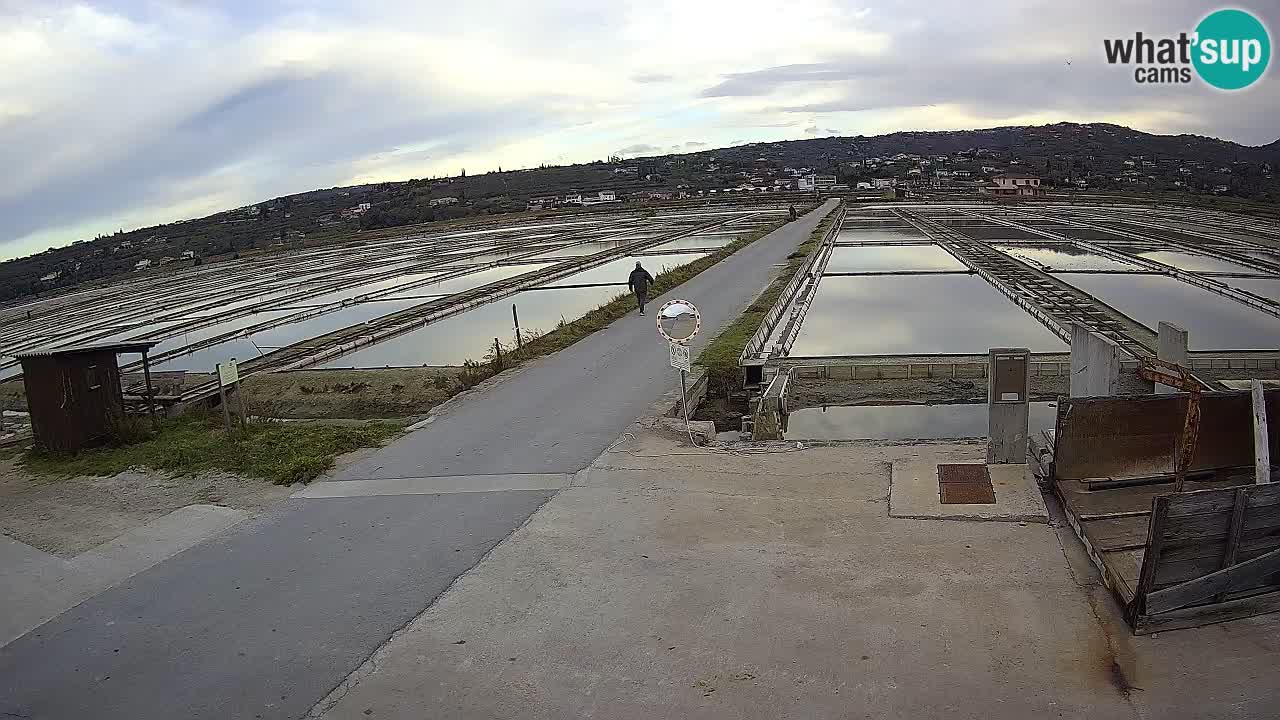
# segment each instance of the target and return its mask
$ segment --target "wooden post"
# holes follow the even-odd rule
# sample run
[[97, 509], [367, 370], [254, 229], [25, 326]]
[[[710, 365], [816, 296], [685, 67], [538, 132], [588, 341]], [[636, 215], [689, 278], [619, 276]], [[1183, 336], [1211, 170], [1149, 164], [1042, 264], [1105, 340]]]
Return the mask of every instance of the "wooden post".
[[1269, 433], [1267, 422], [1265, 399], [1265, 394], [1261, 381], [1254, 378], [1251, 383], [1254, 438], [1255, 470], [1255, 484], [1269, 483], [1271, 479], [1271, 464], [1269, 452]]
[[242, 383], [239, 380], [234, 386], [234, 394], [238, 407], [241, 427], [247, 427], [247, 411], [243, 395], [240, 388]]
[[[224, 418], [225, 429], [229, 432], [232, 430], [231, 418], [228, 406], [226, 391], [221, 379], [221, 373], [218, 371], [218, 387], [220, 402]], [[217, 365], [214, 369], [217, 370]]]
[[521, 333], [516, 304], [513, 302], [512, 307], [513, 320], [515, 331], [515, 335], [518, 348], [522, 349], [523, 345], [522, 340]]
[[148, 411], [154, 427], [156, 417], [153, 388], [149, 364], [148, 351], [143, 348], [142, 355], [142, 359], [146, 389], [146, 398], [148, 407]]
[[[1237, 489], [1234, 495], [1233, 508], [1227, 539], [1227, 543], [1219, 569], [1225, 569], [1236, 563], [1239, 544], [1243, 530], [1244, 516], [1248, 500], [1245, 488], [1241, 487]], [[1222, 602], [1225, 596], [1224, 592], [1214, 596], [1214, 602]]]

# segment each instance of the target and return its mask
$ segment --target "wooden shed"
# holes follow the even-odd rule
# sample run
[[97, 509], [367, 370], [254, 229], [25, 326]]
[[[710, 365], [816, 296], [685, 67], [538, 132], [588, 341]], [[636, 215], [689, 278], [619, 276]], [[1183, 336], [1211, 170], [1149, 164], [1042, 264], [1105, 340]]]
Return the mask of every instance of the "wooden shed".
[[124, 420], [125, 408], [117, 357], [119, 353], [142, 353], [148, 408], [154, 413], [147, 352], [158, 343], [147, 341], [75, 346], [38, 350], [17, 354], [22, 366], [26, 395], [34, 439], [37, 446], [49, 451], [72, 451], [104, 442]]

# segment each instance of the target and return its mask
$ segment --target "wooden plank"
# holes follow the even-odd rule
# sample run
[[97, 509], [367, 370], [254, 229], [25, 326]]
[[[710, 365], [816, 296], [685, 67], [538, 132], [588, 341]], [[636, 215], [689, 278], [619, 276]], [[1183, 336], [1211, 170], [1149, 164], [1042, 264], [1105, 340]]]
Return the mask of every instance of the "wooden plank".
[[1105, 513], [1081, 514], [1077, 516], [1080, 521], [1084, 522], [1113, 519], [1126, 518], [1149, 518], [1150, 514], [1150, 510], [1143, 510], [1139, 511], [1126, 511]]
[[1149, 514], [1094, 520], [1082, 523], [1083, 530], [1099, 550], [1105, 552], [1141, 548], [1146, 548], [1149, 525]]
[[[1275, 550], [1258, 557], [1175, 586], [1147, 593], [1144, 602], [1146, 614], [1157, 614], [1181, 608], [1220, 593], [1244, 586], [1280, 571], [1280, 550]], [[1144, 562], [1144, 574], [1147, 567]]]
[[[1058, 432], [1056, 437], [1055, 458], [1057, 477], [1065, 479], [1108, 477], [1133, 477], [1173, 472], [1172, 455], [1186, 415], [1186, 396], [1177, 395], [1113, 398], [1066, 398], [1060, 403]], [[1201, 397], [1202, 417], [1201, 432], [1189, 470], [1200, 470], [1253, 464], [1252, 438], [1249, 432], [1251, 398], [1248, 392], [1203, 393]], [[1273, 390], [1266, 393], [1269, 402], [1280, 391]]]
[[1130, 625], [1136, 624], [1137, 615], [1147, 614], [1147, 596], [1151, 589], [1163, 546], [1163, 527], [1166, 522], [1169, 508], [1169, 496], [1158, 496], [1153, 501], [1148, 535], [1149, 542], [1142, 564], [1139, 578], [1135, 591], [1134, 600], [1129, 604]]
[[[1225, 540], [1229, 533], [1231, 516], [1227, 511], [1197, 515], [1172, 519], [1162, 528], [1163, 540], [1183, 543], [1208, 540]], [[1280, 506], [1270, 506], [1259, 508], [1251, 508], [1246, 502], [1246, 515], [1243, 522], [1243, 528], [1250, 531], [1261, 530], [1280, 525]]]
[[1270, 448], [1266, 409], [1265, 394], [1261, 380], [1253, 379], [1251, 384], [1255, 458], [1255, 483], [1260, 484], [1268, 484], [1271, 480]]
[[1139, 615], [1133, 625], [1134, 633], [1139, 636], [1159, 632], [1196, 627], [1280, 611], [1280, 592], [1272, 592], [1225, 602], [1184, 608], [1156, 615]]
[[[1184, 516], [1231, 511], [1234, 507], [1235, 499], [1233, 488], [1214, 488], [1189, 491], [1179, 494], [1170, 509], [1170, 518], [1179, 518]], [[1251, 509], [1280, 504], [1280, 484], [1269, 484], [1265, 486], [1251, 488], [1246, 506]]]
[[[1244, 518], [1247, 498], [1245, 488], [1240, 488], [1235, 491], [1235, 506], [1232, 513], [1228, 536], [1221, 562], [1220, 568], [1226, 568], [1235, 564], [1238, 551], [1244, 527]], [[1214, 602], [1220, 602], [1224, 599], [1223, 594], [1219, 594], [1214, 598]], [[1255, 400], [1262, 396], [1256, 395]]]

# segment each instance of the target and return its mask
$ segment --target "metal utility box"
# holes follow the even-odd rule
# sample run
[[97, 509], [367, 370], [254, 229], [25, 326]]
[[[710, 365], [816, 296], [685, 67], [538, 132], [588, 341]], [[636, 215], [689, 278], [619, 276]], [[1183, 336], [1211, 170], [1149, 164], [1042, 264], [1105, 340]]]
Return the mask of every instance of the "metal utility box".
[[125, 412], [117, 353], [143, 353], [144, 358], [156, 342], [141, 342], [38, 350], [19, 354], [34, 439], [37, 446], [49, 451], [73, 451], [106, 441], [123, 420]]
[[989, 430], [988, 463], [1005, 464], [1022, 464], [1026, 462], [1029, 427], [1029, 374], [1030, 352], [1027, 348], [994, 348], [989, 351]]

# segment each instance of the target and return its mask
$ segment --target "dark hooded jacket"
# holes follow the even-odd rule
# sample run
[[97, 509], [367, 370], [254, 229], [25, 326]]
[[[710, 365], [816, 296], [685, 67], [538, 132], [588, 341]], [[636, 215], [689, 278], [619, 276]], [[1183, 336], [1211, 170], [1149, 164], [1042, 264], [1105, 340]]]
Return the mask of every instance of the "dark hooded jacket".
[[637, 266], [630, 274], [628, 282], [629, 289], [635, 292], [646, 293], [651, 285], [655, 280], [648, 271]]

